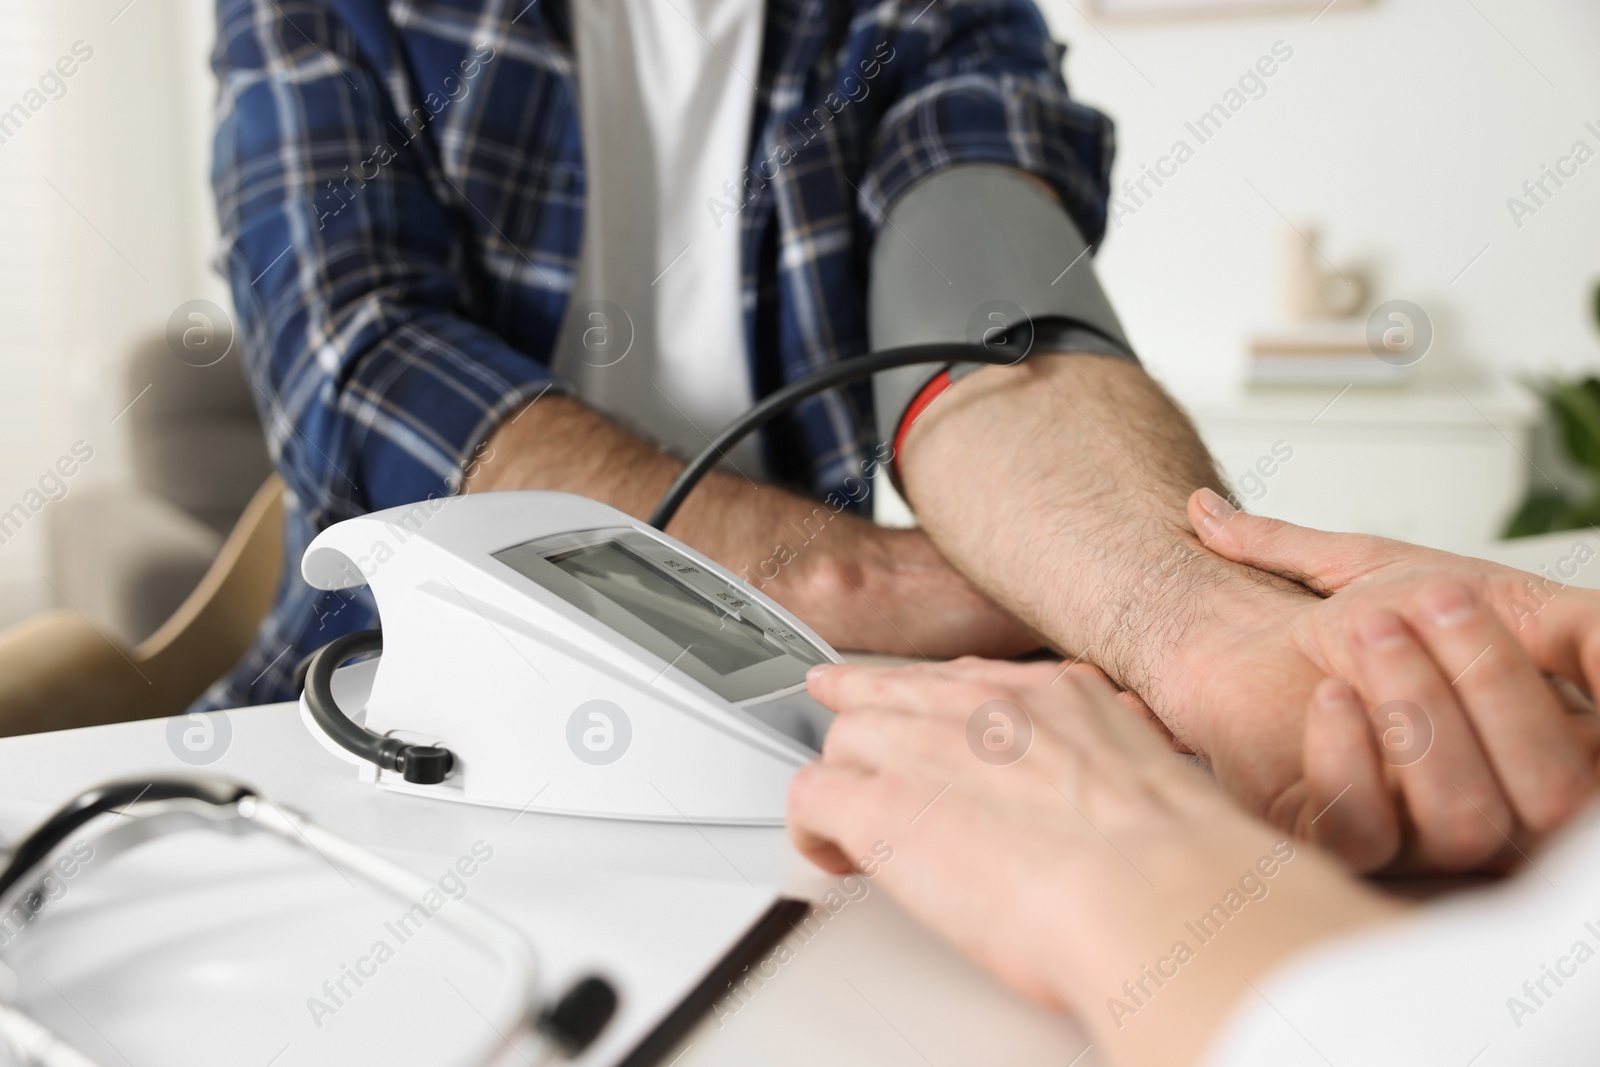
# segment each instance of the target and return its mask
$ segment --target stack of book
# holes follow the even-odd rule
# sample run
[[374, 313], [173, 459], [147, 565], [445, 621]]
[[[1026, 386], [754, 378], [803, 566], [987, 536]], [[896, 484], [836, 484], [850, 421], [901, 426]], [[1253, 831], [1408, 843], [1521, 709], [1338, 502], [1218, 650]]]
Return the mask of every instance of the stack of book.
[[1250, 340], [1246, 380], [1252, 386], [1339, 386], [1351, 384], [1373, 386], [1403, 386], [1415, 379], [1415, 366], [1398, 366], [1378, 358], [1369, 347], [1361, 322], [1338, 322], [1325, 325], [1304, 324], [1258, 334]]

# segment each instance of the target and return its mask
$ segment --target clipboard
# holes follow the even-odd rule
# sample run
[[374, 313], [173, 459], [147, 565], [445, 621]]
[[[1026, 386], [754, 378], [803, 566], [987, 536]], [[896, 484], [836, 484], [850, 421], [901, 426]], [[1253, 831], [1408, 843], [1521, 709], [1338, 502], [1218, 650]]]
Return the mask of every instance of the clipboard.
[[714, 1006], [738, 975], [747, 967], [759, 961], [787, 935], [811, 907], [806, 901], [790, 898], [780, 898], [653, 1030], [648, 1033], [616, 1067], [656, 1067]]

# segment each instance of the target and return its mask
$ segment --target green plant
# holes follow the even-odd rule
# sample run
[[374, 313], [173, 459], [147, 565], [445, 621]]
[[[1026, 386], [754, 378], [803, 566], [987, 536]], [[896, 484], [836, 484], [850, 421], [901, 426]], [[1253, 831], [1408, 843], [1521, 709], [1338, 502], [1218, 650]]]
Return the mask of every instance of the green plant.
[[[1504, 535], [1508, 539], [1600, 524], [1600, 442], [1600, 379], [1592, 377], [1567, 381], [1551, 380], [1536, 388], [1543, 395], [1563, 449], [1568, 458], [1592, 477], [1587, 498], [1576, 498], [1556, 489], [1533, 488], [1508, 524]], [[1600, 329], [1600, 283], [1593, 290], [1590, 310], [1596, 326]]]
[[[1557, 431], [1558, 439], [1566, 456], [1600, 483], [1600, 379], [1588, 377], [1572, 381], [1551, 381], [1539, 387]], [[1528, 496], [1508, 524], [1504, 536], [1513, 538], [1600, 524], [1600, 495], [1592, 487], [1585, 496], [1572, 495], [1553, 488], [1531, 488]]]

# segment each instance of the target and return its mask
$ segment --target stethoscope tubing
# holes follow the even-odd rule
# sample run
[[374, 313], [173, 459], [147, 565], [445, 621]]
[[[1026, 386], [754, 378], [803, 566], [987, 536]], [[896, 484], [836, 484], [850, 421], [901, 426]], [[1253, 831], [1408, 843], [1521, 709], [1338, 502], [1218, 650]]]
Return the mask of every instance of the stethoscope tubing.
[[[417, 902], [435, 887], [432, 882], [239, 785], [202, 779], [162, 779], [141, 792], [158, 798], [129, 801], [118, 811], [107, 800], [128, 795], [138, 783], [116, 783], [73, 800], [19, 846], [0, 878], [0, 914], [8, 914], [39, 889], [40, 874], [77, 843], [72, 833], [103, 819], [94, 836], [98, 856], [106, 859], [152, 838], [179, 831], [203, 829], [232, 834], [266, 833], [299, 848], [312, 850], [333, 865], [404, 901]], [[493, 954], [506, 977], [482, 1013], [491, 1024], [492, 1034], [480, 1037], [453, 1063], [462, 1067], [482, 1067], [505, 1059], [508, 1044], [522, 1060], [538, 1065], [561, 1057], [564, 1051], [539, 1031], [539, 970], [534, 952], [520, 931], [467, 900], [455, 900], [436, 917]], [[95, 1062], [0, 996], [0, 1044], [21, 1062], [46, 1067], [98, 1067]]]

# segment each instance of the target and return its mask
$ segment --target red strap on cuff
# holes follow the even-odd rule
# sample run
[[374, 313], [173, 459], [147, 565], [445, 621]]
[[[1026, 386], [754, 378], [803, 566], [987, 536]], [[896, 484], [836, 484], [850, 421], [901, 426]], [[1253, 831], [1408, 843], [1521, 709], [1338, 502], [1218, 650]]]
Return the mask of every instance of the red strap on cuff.
[[894, 434], [891, 454], [897, 463], [905, 437], [914, 421], [926, 410], [939, 395], [952, 385], [951, 373], [947, 369], [940, 372], [923, 387], [907, 407]]

